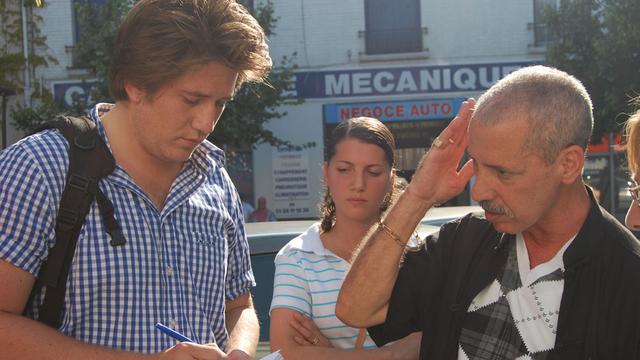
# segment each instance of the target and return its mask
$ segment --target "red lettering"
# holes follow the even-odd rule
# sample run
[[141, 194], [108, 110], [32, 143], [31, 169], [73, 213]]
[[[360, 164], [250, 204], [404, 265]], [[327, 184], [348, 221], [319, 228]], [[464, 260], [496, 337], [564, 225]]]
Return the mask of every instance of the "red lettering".
[[384, 107], [384, 113], [385, 117], [389, 118], [393, 117], [393, 107], [388, 105]]
[[[340, 108], [340, 116], [341, 120], [361, 116], [374, 117], [379, 119], [384, 118], [402, 118], [406, 116], [422, 116], [426, 117], [432, 115], [449, 115], [453, 110], [452, 105], [445, 102], [426, 102], [420, 103], [412, 104], [410, 108], [405, 108], [405, 106], [401, 104], [380, 106], [380, 105], [345, 108]], [[405, 114], [406, 109], [410, 115]]]
[[341, 120], [345, 120], [351, 117], [350, 114], [350, 109], [348, 108], [342, 108], [340, 111], [340, 118]]
[[425, 104], [421, 104], [420, 108], [421, 112], [421, 115], [428, 116], [430, 113], [430, 104], [426, 103]]

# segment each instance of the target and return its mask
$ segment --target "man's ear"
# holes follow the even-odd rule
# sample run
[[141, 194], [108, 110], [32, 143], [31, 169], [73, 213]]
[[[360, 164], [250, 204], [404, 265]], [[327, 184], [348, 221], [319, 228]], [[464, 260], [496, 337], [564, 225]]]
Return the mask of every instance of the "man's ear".
[[138, 104], [142, 102], [145, 96], [146, 95], [144, 91], [135, 85], [129, 82], [127, 82], [124, 86], [125, 91], [127, 94], [128, 99], [131, 103]]
[[582, 176], [585, 158], [585, 152], [583, 148], [577, 145], [571, 145], [561, 151], [556, 161], [560, 172], [562, 182], [568, 184], [575, 182], [577, 178]]

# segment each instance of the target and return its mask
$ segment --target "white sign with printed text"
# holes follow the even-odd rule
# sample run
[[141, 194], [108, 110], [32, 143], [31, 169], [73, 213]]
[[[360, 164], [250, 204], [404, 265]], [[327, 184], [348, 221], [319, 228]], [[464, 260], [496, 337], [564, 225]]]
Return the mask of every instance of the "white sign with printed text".
[[307, 149], [298, 149], [280, 148], [274, 149], [272, 158], [273, 180], [273, 197], [274, 203], [271, 207], [278, 219], [309, 218], [312, 214], [311, 207], [311, 199], [309, 179], [309, 154]]

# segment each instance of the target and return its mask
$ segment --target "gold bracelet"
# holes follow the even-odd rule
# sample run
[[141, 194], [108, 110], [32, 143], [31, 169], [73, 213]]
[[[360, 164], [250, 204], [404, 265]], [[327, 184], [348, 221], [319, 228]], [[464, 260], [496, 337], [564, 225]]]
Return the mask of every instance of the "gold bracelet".
[[405, 248], [406, 244], [404, 244], [401, 240], [400, 236], [396, 233], [390, 228], [380, 219], [378, 219], [378, 230], [381, 230], [388, 234], [400, 247]]

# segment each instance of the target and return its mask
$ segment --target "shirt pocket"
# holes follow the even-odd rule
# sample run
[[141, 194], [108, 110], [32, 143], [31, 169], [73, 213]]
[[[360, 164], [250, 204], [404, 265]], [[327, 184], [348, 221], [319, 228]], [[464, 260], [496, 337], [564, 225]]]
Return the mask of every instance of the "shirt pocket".
[[225, 238], [224, 234], [216, 229], [212, 229], [211, 233], [207, 233], [199, 231], [186, 231], [182, 233], [193, 242], [208, 247], [214, 247], [217, 243], [221, 241], [226, 242], [226, 238]]
[[192, 310], [197, 311], [204, 316], [214, 316], [220, 305], [224, 303], [224, 291], [219, 290], [225, 288], [228, 261], [227, 240], [225, 232], [221, 229], [212, 228], [205, 232], [184, 230], [180, 232], [182, 237], [181, 246], [183, 250], [178, 258], [178, 265], [182, 274], [188, 274], [185, 285], [185, 293], [191, 303], [197, 305]]
[[[228, 251], [228, 238], [224, 229], [220, 229], [212, 225], [206, 232], [186, 229], [179, 231], [181, 237], [183, 237], [182, 246], [185, 251], [184, 256], [188, 257], [187, 261], [200, 268], [199, 270], [211, 270], [210, 267], [218, 267], [220, 264], [226, 266]], [[223, 269], [215, 269], [219, 271]]]

